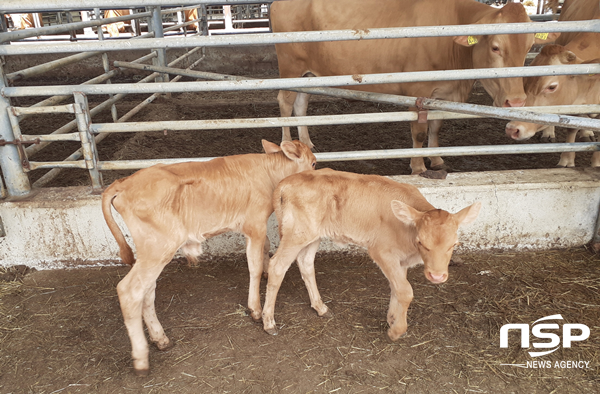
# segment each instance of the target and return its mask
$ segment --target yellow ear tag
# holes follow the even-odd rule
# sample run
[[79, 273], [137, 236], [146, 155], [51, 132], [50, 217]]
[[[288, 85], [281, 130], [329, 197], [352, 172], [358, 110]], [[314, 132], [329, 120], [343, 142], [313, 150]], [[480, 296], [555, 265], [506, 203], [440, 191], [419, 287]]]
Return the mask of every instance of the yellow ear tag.
[[468, 36], [467, 41], [467, 42], [469, 46], [472, 45], [477, 44], [478, 42], [477, 38], [472, 36]]
[[544, 40], [547, 40], [548, 38], [549, 33], [537, 33], [533, 36], [536, 38]]

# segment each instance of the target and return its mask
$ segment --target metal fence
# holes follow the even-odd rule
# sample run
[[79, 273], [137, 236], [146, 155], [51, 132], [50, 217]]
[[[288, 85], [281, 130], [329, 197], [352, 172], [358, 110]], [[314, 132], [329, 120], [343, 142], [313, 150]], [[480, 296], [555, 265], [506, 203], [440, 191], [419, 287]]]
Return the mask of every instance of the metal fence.
[[[81, 168], [89, 170], [93, 188], [100, 191], [102, 184], [101, 171], [117, 169], [137, 169], [160, 163], [188, 161], [192, 159], [113, 161], [99, 161], [96, 145], [110, 133], [163, 130], [195, 130], [229, 128], [253, 128], [283, 126], [411, 121], [417, 120], [417, 113], [408, 111], [376, 114], [313, 116], [285, 118], [239, 119], [155, 122], [126, 122], [161, 94], [179, 92], [281, 89], [414, 107], [418, 98], [355, 91], [331, 87], [439, 80], [500, 78], [558, 74], [600, 74], [600, 64], [569, 66], [521, 67], [506, 69], [486, 69], [397, 73], [362, 75], [360, 79], [346, 76], [260, 80], [190, 70], [201, 62], [202, 57], [185, 70], [175, 67], [190, 56], [206, 47], [345, 40], [490, 34], [534, 33], [579, 31], [600, 32], [599, 20], [545, 24], [479, 25], [372, 29], [368, 31], [343, 30], [327, 32], [263, 33], [248, 35], [208, 35], [209, 10], [215, 0], [135, 0], [127, 2], [136, 12], [126, 17], [99, 19], [99, 10], [119, 6], [117, 0], [94, 0], [88, 2], [95, 8], [92, 20], [0, 33], [0, 44], [43, 34], [56, 34], [126, 20], [147, 18], [147, 32], [126, 40], [105, 40], [100, 27], [96, 41], [82, 40], [54, 44], [0, 45], [0, 56], [9, 56], [54, 53], [77, 53], [58, 60], [5, 75], [0, 64], [0, 137], [3, 141], [0, 147], [0, 163], [7, 186], [1, 185], [3, 195], [18, 196], [27, 194], [32, 190], [26, 172], [38, 169], [52, 169], [32, 186], [44, 186], [63, 168]], [[600, 120], [563, 115], [572, 114], [600, 113], [600, 105], [535, 108], [500, 108], [420, 98], [420, 107], [432, 110], [427, 119], [453, 119], [469, 117], [493, 117], [522, 120], [549, 125], [600, 130]], [[409, 149], [324, 153], [315, 154], [320, 161], [381, 159], [413, 157], [590, 151], [600, 150], [600, 143], [555, 144]], [[12, 87], [5, 83], [34, 76], [92, 56], [102, 56], [105, 72], [81, 85]], [[118, 73], [118, 69], [110, 70], [106, 52], [145, 49], [151, 53], [132, 62], [113, 62], [114, 67], [146, 69], [155, 72], [136, 83], [111, 84], [110, 79]], [[19, 121], [31, 114], [72, 113], [76, 119], [48, 135], [27, 135], [20, 132]], [[80, 10], [80, 0], [2, 0], [0, 12], [65, 11]], [[29, 162], [28, 157], [55, 141], [79, 141], [82, 147], [61, 162]], [[257, 5], [256, 0], [229, 0], [217, 4], [237, 9], [249, 19], [263, 19], [269, 0]], [[131, 93], [146, 93], [152, 95], [120, 118], [113, 104]], [[198, 8], [198, 19], [164, 28], [164, 14], [172, 14], [189, 8]], [[52, 96], [28, 108], [10, 106], [11, 97]], [[165, 32], [179, 30], [197, 22], [204, 26], [198, 33], [188, 36], [165, 37]], [[105, 110], [112, 110], [114, 123], [91, 124], [91, 116]], [[166, 48], [194, 48], [172, 62], [166, 65]], [[87, 95], [111, 95], [109, 99], [93, 108], [88, 106]], [[174, 83], [184, 75], [207, 80], [180, 84]], [[59, 105], [69, 97], [74, 97], [74, 104]], [[178, 7], [162, 10], [160, 5]], [[137, 12], [139, 7], [147, 7], [143, 12]], [[167, 75], [177, 75], [171, 81]], [[151, 60], [153, 65], [141, 64]]]

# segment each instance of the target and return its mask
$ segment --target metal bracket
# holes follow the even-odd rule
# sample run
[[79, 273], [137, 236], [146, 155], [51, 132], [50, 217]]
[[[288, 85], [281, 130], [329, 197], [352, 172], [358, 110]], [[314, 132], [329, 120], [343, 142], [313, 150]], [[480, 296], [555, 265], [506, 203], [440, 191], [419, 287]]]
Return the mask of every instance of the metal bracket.
[[418, 97], [415, 103], [417, 105], [415, 105], [418, 111], [418, 117], [417, 122], [420, 123], [427, 123], [428, 119], [427, 120], [428, 110], [423, 107], [423, 102], [426, 98], [422, 97]]
[[24, 140], [16, 139], [12, 141], [7, 141], [3, 139], [0, 139], [0, 146], [12, 145], [16, 145], [17, 147], [23, 168], [30, 170], [29, 162], [27, 156], [23, 147], [23, 144], [40, 144], [41, 140], [37, 138], [34, 140]]

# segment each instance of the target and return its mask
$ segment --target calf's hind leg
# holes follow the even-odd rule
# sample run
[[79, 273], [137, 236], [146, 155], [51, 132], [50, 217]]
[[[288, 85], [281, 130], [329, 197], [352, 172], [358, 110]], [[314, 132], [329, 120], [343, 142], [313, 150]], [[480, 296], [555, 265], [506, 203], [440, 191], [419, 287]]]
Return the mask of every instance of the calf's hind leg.
[[282, 238], [279, 247], [275, 254], [271, 259], [269, 264], [268, 281], [262, 316], [263, 322], [263, 327], [266, 332], [272, 335], [277, 335], [276, 323], [274, 317], [274, 309], [278, 292], [286, 272], [294, 261], [303, 247], [303, 245], [287, 245], [286, 238]]
[[297, 262], [304, 282], [308, 291], [311, 303], [311, 307], [316, 310], [319, 316], [326, 317], [332, 317], [332, 315], [328, 308], [323, 302], [317, 287], [314, 266], [314, 261], [317, 250], [318, 251], [320, 240], [317, 240], [301, 250], [297, 258]]
[[117, 291], [125, 325], [131, 342], [133, 363], [134, 369], [137, 375], [144, 376], [149, 373], [148, 344], [143, 330], [142, 315], [146, 319], [151, 337], [163, 349], [169, 347], [169, 340], [165, 335], [155, 314], [154, 307], [150, 307], [149, 303], [154, 301], [154, 290], [156, 286], [156, 280], [167, 262], [153, 263], [139, 257], [130, 271], [117, 286]]

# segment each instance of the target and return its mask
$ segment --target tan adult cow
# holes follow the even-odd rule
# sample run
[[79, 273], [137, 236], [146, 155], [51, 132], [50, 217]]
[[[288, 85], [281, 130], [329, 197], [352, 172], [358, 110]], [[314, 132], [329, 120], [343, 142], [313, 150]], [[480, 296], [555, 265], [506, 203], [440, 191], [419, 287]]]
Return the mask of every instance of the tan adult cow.
[[[276, 44], [280, 75], [283, 78], [310, 76], [352, 75], [356, 74], [507, 67], [523, 66], [526, 55], [534, 42], [534, 34], [441, 37], [284, 44]], [[271, 7], [271, 28], [275, 32], [314, 31], [348, 29], [363, 30], [373, 28], [530, 22], [524, 7], [519, 3], [510, 3], [499, 9], [471, 0], [294, 0], [274, 2]], [[351, 89], [466, 102], [475, 80], [464, 80], [356, 86]], [[481, 81], [485, 89], [493, 97], [495, 106], [523, 106], [525, 99], [521, 78], [485, 79]], [[308, 94], [280, 90], [278, 99], [282, 116], [305, 116], [308, 104]], [[413, 122], [411, 128], [413, 147], [420, 148], [428, 135], [428, 124]], [[428, 146], [438, 147], [438, 132], [442, 121], [430, 121]], [[413, 174], [423, 173], [426, 169], [423, 158], [412, 158], [411, 165]], [[299, 127], [300, 140], [312, 147], [307, 127]], [[431, 157], [431, 168], [444, 166], [441, 157]], [[291, 140], [289, 127], [283, 127], [283, 140]]]
[[[309, 148], [299, 141], [285, 141], [279, 146], [263, 140], [264, 154], [248, 154], [219, 158], [206, 162], [192, 162], [169, 165], [156, 165], [114, 182], [102, 195], [102, 208], [105, 219], [120, 248], [120, 255], [124, 262], [134, 266], [117, 287], [119, 299], [124, 319], [132, 345], [133, 364], [136, 374], [145, 375], [149, 372], [148, 344], [143, 331], [142, 317], [147, 327], [150, 338], [161, 351], [172, 346], [156, 316], [154, 305], [156, 280], [163, 269], [171, 260], [178, 249], [193, 263], [202, 252], [201, 243], [206, 239], [228, 231], [240, 232], [246, 236], [247, 254], [250, 277], [248, 306], [254, 319], [259, 320], [262, 313], [259, 294], [261, 274], [268, 264], [269, 241], [266, 235], [268, 218], [273, 211], [272, 194], [278, 183], [286, 176], [315, 168], [316, 160]], [[133, 254], [111, 212], [111, 205], [120, 213], [132, 236], [137, 252], [135, 264]]]
[[[125, 32], [128, 27], [131, 28], [131, 21], [120, 21], [122, 22], [117, 22], [106, 25], [103, 26], [103, 29], [108, 32], [110, 37], [118, 37], [121, 32]], [[130, 15], [132, 10], [127, 9], [122, 9], [118, 10], [104, 10], [104, 19]]]
[[264, 330], [271, 334], [277, 334], [274, 316], [274, 310], [277, 293], [287, 270], [296, 258], [309, 294], [312, 306], [320, 316], [328, 314], [328, 308], [322, 301], [316, 285], [314, 266], [314, 259], [322, 237], [328, 237], [337, 242], [355, 244], [365, 248], [390, 282], [391, 297], [387, 318], [389, 325], [388, 336], [394, 341], [407, 331], [406, 313], [414, 294], [406, 276], [408, 268], [425, 263], [425, 277], [433, 283], [444, 283], [448, 278], [448, 265], [456, 243], [458, 226], [474, 222], [482, 204], [476, 203], [454, 214], [433, 207], [414, 186], [396, 182], [386, 177], [339, 172], [329, 169], [314, 171], [290, 176], [281, 182], [274, 192], [273, 203], [278, 220], [281, 240], [278, 249], [269, 264], [267, 292], [263, 312]]
[[[600, 104], [600, 75], [554, 75], [552, 76], [529, 77], [524, 79], [524, 87], [527, 95], [526, 106], [571, 105]], [[532, 66], [560, 65], [588, 63], [600, 63], [600, 33], [578, 32], [562, 33], [554, 45], [546, 45], [531, 63]], [[571, 21], [595, 19], [600, 19], [599, 0], [567, 0], [563, 6], [559, 21]], [[506, 126], [506, 134], [516, 140], [526, 140], [535, 135], [538, 131], [545, 130], [545, 134], [554, 135], [554, 127], [519, 121], [511, 121]], [[593, 132], [568, 128], [566, 142], [574, 142], [578, 133], [584, 138], [591, 139], [595, 138]], [[562, 153], [558, 166], [565, 167], [575, 167], [575, 152]], [[600, 153], [594, 153], [591, 165], [595, 167], [600, 166]]]
[[8, 15], [11, 19], [13, 23], [13, 28], [16, 30], [31, 28], [35, 28], [35, 18], [38, 18], [39, 23], [40, 27], [43, 26], [42, 16], [40, 12], [34, 15], [33, 13], [22, 13], [18, 14], [10, 14]]

